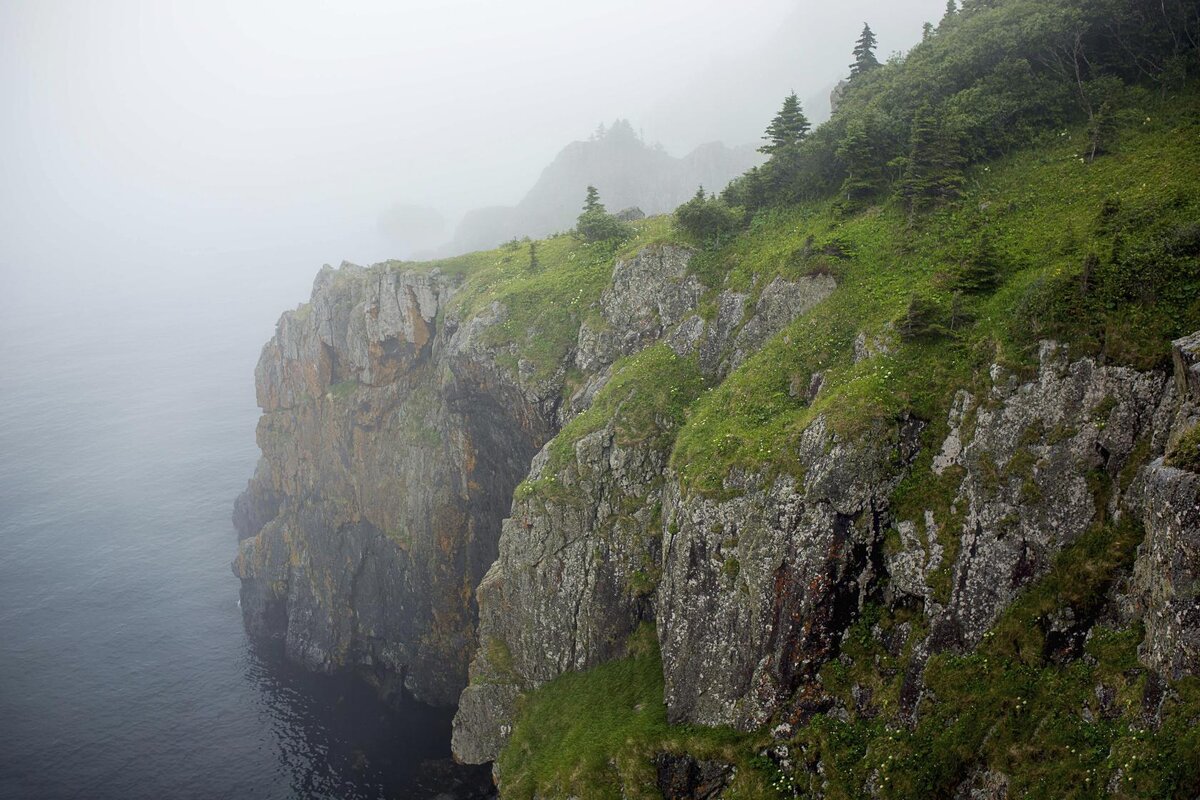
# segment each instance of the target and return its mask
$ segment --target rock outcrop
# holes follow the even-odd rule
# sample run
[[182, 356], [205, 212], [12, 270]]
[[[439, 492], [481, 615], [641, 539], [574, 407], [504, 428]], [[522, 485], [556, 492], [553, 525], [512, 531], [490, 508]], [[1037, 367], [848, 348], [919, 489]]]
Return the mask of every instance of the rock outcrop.
[[[494, 760], [509, 735], [518, 697], [569, 670], [581, 670], [623, 655], [626, 640], [640, 624], [656, 620], [660, 580], [667, 578], [663, 533], [672, 490], [667, 465], [674, 433], [668, 420], [658, 415], [635, 430], [622, 430], [622, 400], [613, 416], [597, 429], [575, 439], [552, 442], [535, 458], [528, 480], [518, 490], [509, 519], [504, 522], [499, 557], [479, 587], [479, 645], [455, 723], [453, 745], [458, 758], [470, 762]], [[612, 378], [616, 361], [663, 340], [697, 372], [711, 377], [728, 368], [748, 342], [766, 340], [828, 296], [836, 284], [826, 276], [789, 281], [776, 280], [764, 288], [758, 301], [747, 308], [747, 294], [726, 293], [717, 318], [707, 321], [694, 312], [704, 289], [688, 268], [691, 251], [662, 246], [615, 265], [612, 283], [599, 300], [600, 321], [582, 324], [573, 363], [587, 377], [569, 405], [575, 413], [588, 407]]]
[[[689, 249], [657, 245], [614, 265], [611, 282], [581, 321], [573, 345], [550, 371], [532, 369], [518, 350], [492, 335], [509, 317], [499, 301], [463, 312], [461, 278], [384, 266], [321, 271], [309, 304], [284, 315], [257, 368], [262, 463], [234, 511], [242, 541], [236, 562], [246, 626], [256, 635], [281, 639], [289, 656], [317, 670], [356, 669], [387, 693], [409, 694], [431, 703], [459, 704], [452, 744], [459, 760], [494, 761], [512, 731], [522, 695], [556, 678], [624, 656], [632, 634], [653, 624], [661, 649], [667, 715], [671, 722], [789, 730], [820, 712], [848, 713], [822, 682], [822, 667], [839, 656], [848, 630], [869, 604], [905, 608], [923, 632], [910, 657], [905, 714], [917, 714], [924, 661], [939, 651], [975, 648], [1023, 589], [1048, 572], [1058, 554], [1097, 526], [1132, 520], [1146, 530], [1134, 568], [1110, 600], [1145, 625], [1141, 662], [1169, 680], [1200, 671], [1200, 475], [1170, 465], [1163, 455], [1200, 422], [1200, 334], [1175, 343], [1175, 376], [1103, 364], [1044, 341], [1037, 368], [1020, 374], [998, 366], [952, 400], [944, 426], [906, 414], [846, 431], [817, 410], [791, 445], [787, 470], [731, 470], [719, 491], [691, 488], [670, 466], [675, 434], [686, 418], [647, 402], [623, 371], [668, 369], [687, 378], [688, 403], [836, 290], [829, 275], [774, 280], [747, 292], [706, 290], [691, 269]], [[663, 791], [718, 794], [728, 778], [725, 765], [671, 755], [657, 765]], [[887, 328], [854, 341], [855, 363], [888, 355]], [[981, 772], [960, 788], [964, 796], [1003, 796], [1003, 775]], [[938, 485], [937, 498], [896, 505], [901, 485], [909, 478]], [[787, 391], [811, 402], [823, 383], [819, 373]]]
[[[1099, 366], [1092, 358], [1070, 362], [1064, 348], [1047, 341], [1041, 347], [1039, 372], [1034, 380], [1023, 382], [997, 366], [992, 369], [990, 395], [978, 400], [963, 392], [956, 398], [949, 434], [933, 467], [937, 473], [959, 467], [963, 473], [950, 513], [961, 512], [961, 540], [952, 570], [952, 593], [945, 608], [930, 607], [936, 649], [973, 647], [1022, 588], [1046, 572], [1055, 554], [1074, 541], [1103, 514], [1119, 515], [1133, 471], [1128, 469], [1139, 445], [1148, 448], [1167, 381], [1162, 375], [1124, 368]], [[928, 519], [915, 520], [928, 532], [949, 524], [930, 510]], [[969, 438], [963, 439], [964, 417], [973, 428]]]
[[916, 452], [921, 423], [913, 418], [848, 441], [836, 436], [820, 417], [802, 435], [797, 455], [803, 479], [784, 477], [769, 481], [757, 476], [731, 476], [725, 487], [737, 495], [726, 500], [687, 496], [673, 480], [664, 509], [663, 574], [658, 620], [669, 718], [674, 721], [755, 729], [777, 716], [799, 719], [825, 707], [826, 699], [819, 690], [817, 670], [837, 652], [841, 636], [872, 589], [880, 564], [882, 537], [888, 523], [888, 498]]
[[474, 589], [496, 556], [500, 520], [535, 451], [552, 433], [539, 411], [539, 401], [496, 367], [495, 357], [479, 344], [483, 324], [461, 325], [450, 302], [457, 283], [442, 275], [345, 266], [320, 272], [309, 304], [284, 315], [271, 342], [264, 349], [256, 374], [259, 402], [264, 412], [257, 433], [263, 461], [237, 505], [236, 521], [243, 539], [233, 570], [242, 580], [242, 608], [250, 633], [283, 640], [288, 656], [318, 671], [354, 668], [379, 684], [384, 693], [407, 693], [434, 704], [453, 704], [465, 683], [475, 626]]
[[[1132, 593], [1147, 633], [1139, 652], [1144, 665], [1171, 679], [1200, 674], [1200, 474], [1168, 465], [1161, 457], [1141, 469], [1141, 521], [1146, 532], [1134, 570]], [[1163, 437], [1172, 443], [1200, 427], [1200, 332], [1174, 342], [1173, 355], [1175, 373], [1173, 414]]]

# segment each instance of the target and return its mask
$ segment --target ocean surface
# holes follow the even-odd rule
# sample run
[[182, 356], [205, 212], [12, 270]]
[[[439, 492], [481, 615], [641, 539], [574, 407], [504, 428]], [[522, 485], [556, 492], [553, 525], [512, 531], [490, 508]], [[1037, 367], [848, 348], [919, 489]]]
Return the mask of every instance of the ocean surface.
[[230, 520], [232, 502], [252, 473], [256, 459], [253, 366], [281, 311], [306, 298], [316, 266], [309, 264], [272, 270], [102, 270], [9, 284], [0, 301], [0, 798], [153, 798], [428, 797], [453, 786], [459, 775], [448, 763], [450, 715], [420, 707], [390, 712], [353, 681], [308, 676], [248, 640], [241, 625], [237, 581], [229, 571], [237, 541]]

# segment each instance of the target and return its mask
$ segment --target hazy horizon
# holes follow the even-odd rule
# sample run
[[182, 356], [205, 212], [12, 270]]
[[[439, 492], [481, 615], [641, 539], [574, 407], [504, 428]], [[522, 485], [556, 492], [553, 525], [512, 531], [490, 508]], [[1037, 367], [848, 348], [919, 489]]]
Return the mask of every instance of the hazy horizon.
[[760, 0], [738, 7], [678, 2], [641, 5], [624, 0], [591, 9], [535, 0], [519, 3], [265, 3], [10, 2], [0, 3], [0, 91], [7, 118], [3, 127], [5, 235], [0, 257], [7, 279], [35, 268], [62, 272], [103, 252], [119, 256], [142, 274], [166, 262], [203, 264], [215, 259], [291, 259], [311, 273], [323, 262], [383, 260], [413, 249], [377, 231], [379, 216], [405, 205], [435, 225], [440, 214], [448, 231], [465, 210], [518, 201], [562, 147], [620, 116], [676, 156], [714, 139], [733, 145], [755, 142], [784, 94], [792, 88], [816, 105], [843, 72], [864, 17], [879, 34], [881, 57], [917, 42], [922, 21], [940, 16], [940, 2], [818, 4]]

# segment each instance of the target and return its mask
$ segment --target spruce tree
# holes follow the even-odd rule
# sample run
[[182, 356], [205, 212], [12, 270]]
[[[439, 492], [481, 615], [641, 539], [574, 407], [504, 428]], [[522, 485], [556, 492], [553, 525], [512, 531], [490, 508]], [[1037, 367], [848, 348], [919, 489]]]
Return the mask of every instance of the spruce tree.
[[945, 25], [957, 15], [957, 7], [956, 0], [947, 0], [945, 12], [939, 24], [939, 28]]
[[958, 196], [964, 179], [962, 172], [963, 161], [957, 137], [940, 122], [928, 104], [924, 104], [917, 111], [913, 120], [910, 138], [910, 146], [901, 190], [908, 202], [910, 211], [914, 212], [946, 199], [952, 199]]
[[863, 118], [855, 117], [847, 123], [845, 134], [836, 154], [845, 166], [847, 175], [841, 189], [844, 199], [851, 203], [863, 199], [877, 190], [883, 181], [883, 175], [879, 149], [873, 144], [867, 122]]
[[984, 231], [973, 249], [960, 265], [955, 276], [955, 285], [959, 290], [968, 294], [981, 294], [991, 292], [999, 285], [1002, 273], [1002, 259], [989, 232]]
[[600, 201], [598, 192], [595, 187], [588, 185], [583, 210], [577, 219], [576, 231], [586, 242], [594, 242], [625, 239], [633, 233], [633, 228], [607, 212], [604, 204]]
[[586, 194], [583, 212], [588, 213], [596, 212], [605, 213], [606, 209], [602, 202], [600, 201], [598, 191], [593, 185], [586, 186]]
[[537, 256], [536, 249], [537, 241], [531, 240], [529, 244], [529, 264], [528, 268], [530, 272], [536, 272], [540, 271], [540, 262]]
[[868, 24], [864, 22], [864, 27], [853, 51], [854, 63], [850, 65], [852, 79], [862, 73], [878, 67], [879, 63], [874, 52], [877, 40], [875, 35], [870, 29]]
[[794, 91], [785, 98], [782, 108], [767, 128], [764, 137], [767, 143], [759, 148], [759, 152], [772, 155], [797, 144], [806, 136], [811, 126], [802, 109], [796, 93]]

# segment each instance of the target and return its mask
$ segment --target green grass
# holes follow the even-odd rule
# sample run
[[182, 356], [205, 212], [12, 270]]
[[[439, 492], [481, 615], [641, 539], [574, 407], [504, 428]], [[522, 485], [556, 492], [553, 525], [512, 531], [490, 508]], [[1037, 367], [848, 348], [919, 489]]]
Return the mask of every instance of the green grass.
[[1167, 465], [1178, 468], [1200, 473], [1200, 425], [1196, 425], [1181, 435], [1172, 445], [1166, 459]]
[[[956, 390], [986, 391], [993, 361], [1027, 377], [1034, 373], [1039, 338], [1052, 337], [1071, 344], [1072, 354], [1145, 369], [1165, 367], [1171, 338], [1200, 328], [1199, 172], [1179, 166], [1200, 163], [1200, 118], [1179, 104], [1151, 109], [1122, 131], [1119, 150], [1088, 165], [1078, 158], [1084, 132], [1073, 128], [1030, 149], [973, 170], [963, 200], [915, 221], [891, 203], [848, 216], [828, 202], [763, 213], [738, 240], [694, 258], [692, 268], [712, 291], [703, 306], [711, 313], [714, 293], [727, 287], [755, 296], [775, 275], [836, 274], [840, 285], [831, 297], [776, 337], [718, 386], [706, 387], [692, 363], [659, 346], [623, 362], [593, 408], [566, 427], [551, 451], [561, 465], [579, 438], [617, 417], [619, 436], [668, 448], [687, 491], [720, 496], [731, 468], [800, 475], [794, 445], [819, 413], [840, 437], [855, 438], [892, 429], [903, 413], [927, 420], [920, 458], [893, 497], [895, 518], [915, 520], [924, 538], [923, 511], [934, 511], [947, 565], [955, 561], [962, 518], [951, 511], [962, 470], [933, 475], [929, 463], [947, 431], [946, 414]], [[1192, 798], [1200, 791], [1200, 678], [1174, 682], [1165, 696], [1161, 728], [1148, 724], [1145, 709], [1155, 680], [1136, 660], [1141, 628], [1093, 626], [1081, 653], [1056, 637], [1051, 623], [1066, 612], [1092, 626], [1118, 577], [1127, 573], [1142, 535], [1137, 527], [1100, 518], [1009, 606], [984, 641], [971, 652], [934, 654], [925, 667], [926, 698], [915, 728], [899, 722], [901, 690], [916, 644], [928, 637], [927, 621], [917, 609], [868, 607], [844, 639], [842, 657], [822, 669], [822, 684], [851, 710], [847, 719], [818, 716], [798, 729], [790, 743], [797, 767], [785, 776], [759, 754], [770, 740], [766, 734], [669, 726], [663, 711], [661, 662], [650, 641], [625, 660], [562, 677], [529, 694], [500, 766], [505, 796], [656, 797], [651, 758], [663, 749], [719, 758], [739, 766], [732, 796], [858, 798], [871, 780], [882, 798], [947, 797], [979, 766], [1009, 775], [1009, 797], [1096, 798], [1117, 797]], [[965, 267], [985, 233], [997, 259], [999, 282], [990, 291], [957, 292]], [[926, 335], [904, 339], [892, 329], [916, 295], [933, 302], [942, 315]], [[890, 351], [854, 364], [854, 339], [862, 330], [885, 341]], [[1172, 462], [1191, 469], [1200, 434], [1193, 429], [1171, 448]], [[788, 391], [822, 371], [825, 385], [812, 405]], [[948, 599], [951, 577], [948, 565], [930, 578], [936, 598]], [[854, 709], [854, 687], [872, 691], [874, 712], [861, 716]], [[1018, 454], [994, 480], [1022, 477], [1030, 465]], [[876, 630], [905, 635], [895, 656], [873, 635]], [[1108, 404], [1101, 403], [1094, 422], [1103, 424]], [[666, 239], [676, 235], [660, 221], [657, 229]], [[723, 566], [731, 576], [740, 568], [732, 559]]]
[[669, 726], [663, 701], [662, 665], [653, 626], [646, 624], [631, 637], [628, 657], [584, 672], [568, 672], [527, 695], [511, 737], [498, 762], [501, 788], [504, 798], [563, 797], [573, 796], [586, 800], [614, 798], [660, 798], [653, 761], [655, 754], [686, 752], [698, 758], [714, 758], [738, 765], [737, 777], [725, 796], [732, 800], [781, 796], [770, 785], [781, 777], [776, 769], [755, 754], [769, 737], [742, 734], [732, 730]]
[[502, 353], [501, 361], [515, 373], [519, 358], [532, 364], [534, 381], [546, 381], [563, 368], [565, 358], [577, 339], [579, 326], [610, 281], [614, 260], [631, 257], [648, 245], [669, 243], [675, 239], [669, 217], [656, 217], [632, 223], [634, 235], [624, 242], [586, 243], [566, 233], [537, 242], [538, 269], [530, 269], [529, 242], [517, 241], [494, 249], [428, 262], [386, 262], [387, 269], [429, 271], [436, 269], [445, 274], [462, 276], [463, 285], [457, 296], [457, 311], [465, 319], [485, 311], [492, 303], [500, 303], [507, 317], [501, 324], [487, 329], [485, 343]]
[[[798, 729], [788, 743], [796, 759], [793, 772], [783, 773], [759, 754], [773, 742], [768, 734], [668, 725], [662, 702], [661, 660], [649, 625], [635, 634], [631, 657], [581, 673], [568, 673], [527, 695], [511, 739], [499, 761], [505, 797], [576, 796], [583, 798], [656, 797], [652, 759], [658, 752], [683, 752], [736, 764], [739, 774], [728, 796], [858, 798], [873, 774], [878, 774], [879, 798], [948, 798], [978, 764], [1007, 774], [1010, 796], [1028, 798], [1103, 798], [1111, 782], [1118, 797], [1192, 798], [1200, 785], [1200, 678], [1173, 683], [1158, 730], [1146, 722], [1143, 708], [1151, 676], [1137, 661], [1136, 650], [1143, 636], [1140, 626], [1121, 628], [1094, 627], [1085, 644], [1086, 657], [1060, 661], [1044, 639], [1051, 614], [1069, 608], [1082, 620], [1094, 614], [1113, 580], [1128, 568], [1141, 533], [1130, 525], [1099, 525], [1060, 555], [1049, 574], [1032, 585], [1005, 613], [993, 632], [970, 654], [935, 654], [925, 668], [925, 685], [931, 693], [921, 706], [918, 725], [909, 728], [898, 721], [899, 692], [914, 645], [928, 635], [918, 612], [869, 606], [844, 638], [843, 657], [824, 666], [822, 683], [851, 710], [846, 720], [820, 715]], [[898, 656], [885, 651], [872, 630], [896, 631], [901, 623], [912, 626]], [[851, 691], [855, 685], [871, 689], [876, 713], [858, 716]], [[1109, 699], [1102, 701], [1096, 687], [1103, 687]]]
[[[678, 438], [672, 461], [690, 490], [719, 495], [731, 467], [777, 473], [796, 469], [789, 457], [796, 440], [818, 414], [824, 414], [841, 436], [862, 435], [908, 411], [930, 421], [943, 416], [955, 389], [986, 386], [986, 367], [995, 360], [1027, 374], [1035, 361], [1037, 340], [1052, 337], [1072, 344], [1074, 355], [1093, 354], [1113, 363], [1149, 368], [1166, 364], [1170, 338], [1200, 328], [1200, 174], [1178, 165], [1200, 163], [1200, 121], [1177, 105], [1160, 108], [1123, 133], [1120, 150], [1089, 165], [1078, 158], [1083, 130], [1064, 131], [1047, 144], [974, 169], [963, 200], [913, 222], [896, 202], [844, 218], [833, 203], [815, 203], [763, 215], [740, 240], [697, 260], [697, 269], [708, 284], [744, 290], [808, 270], [827, 270], [839, 276], [839, 287], [830, 298], [769, 343], [720, 386], [697, 402]], [[986, 232], [1000, 264], [1000, 286], [990, 294], [956, 293], [956, 277]], [[914, 295], [934, 302], [944, 314], [940, 331], [906, 342], [886, 330], [903, 315]], [[853, 363], [853, 338], [861, 331], [890, 338], [892, 353]], [[820, 370], [826, 375], [823, 390], [811, 406], [788, 395], [788, 387]]]

